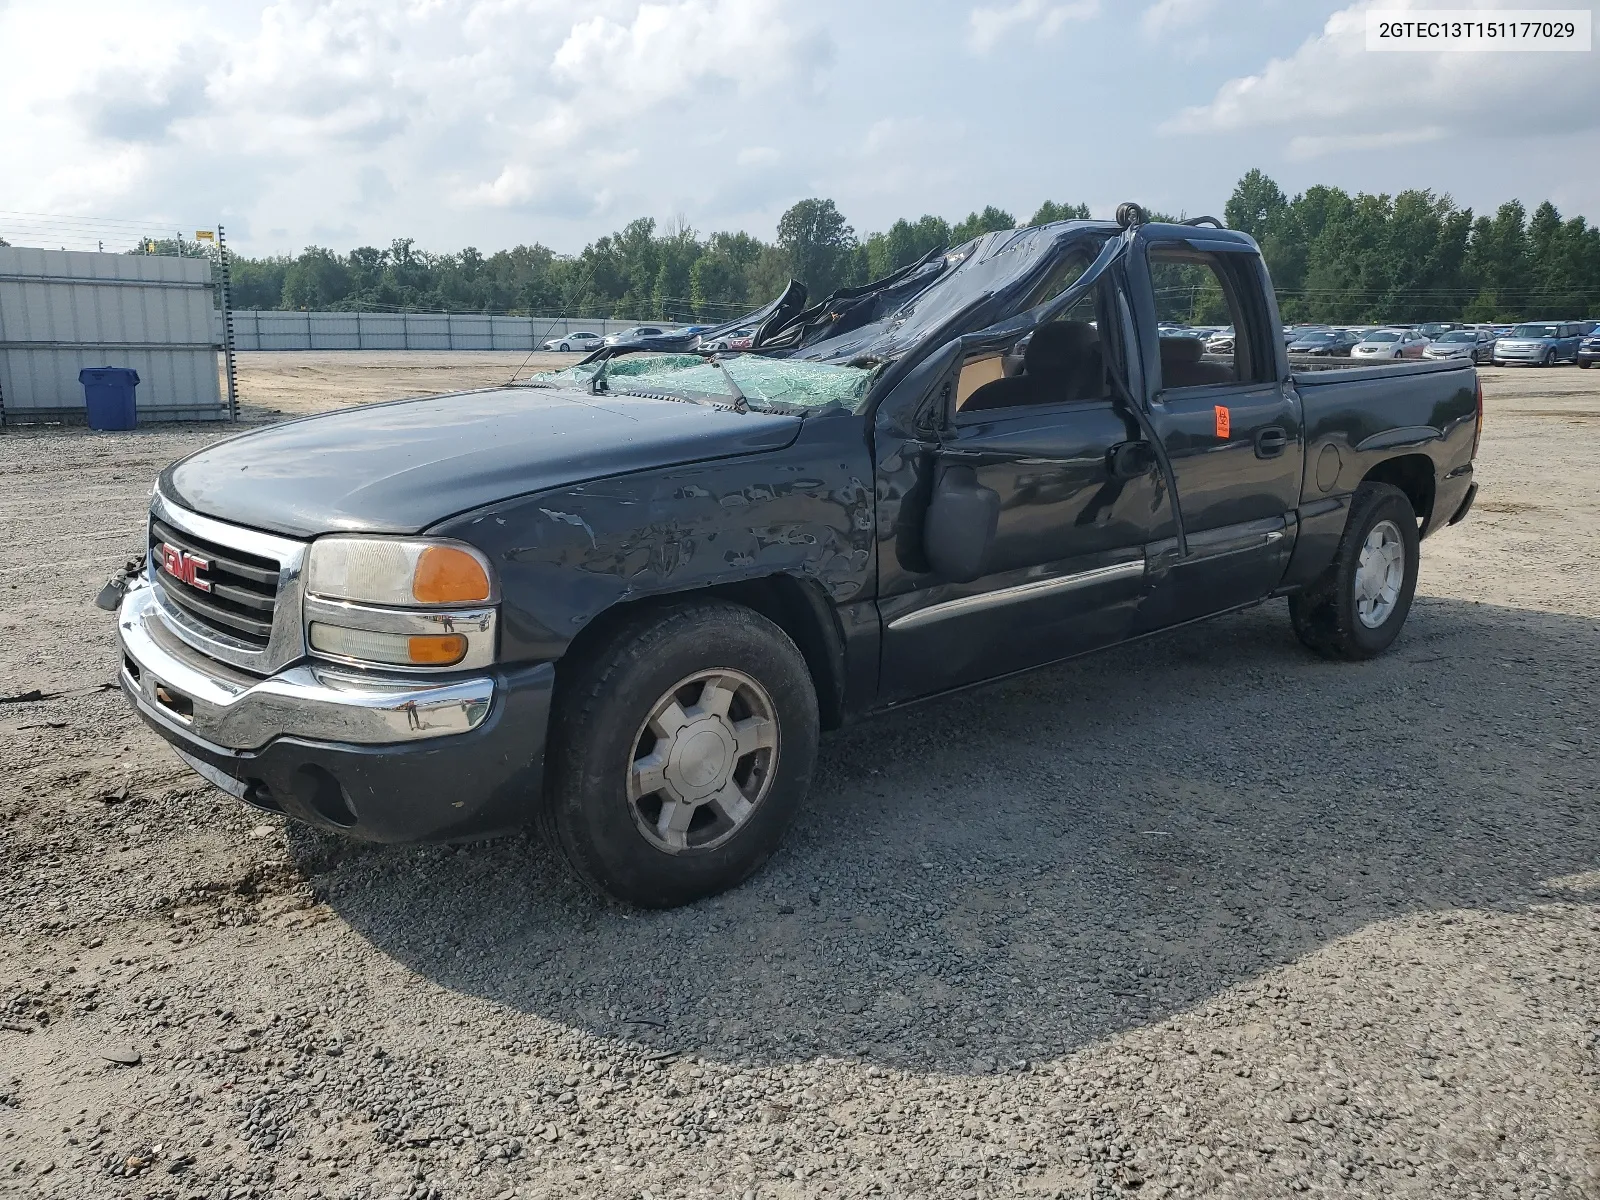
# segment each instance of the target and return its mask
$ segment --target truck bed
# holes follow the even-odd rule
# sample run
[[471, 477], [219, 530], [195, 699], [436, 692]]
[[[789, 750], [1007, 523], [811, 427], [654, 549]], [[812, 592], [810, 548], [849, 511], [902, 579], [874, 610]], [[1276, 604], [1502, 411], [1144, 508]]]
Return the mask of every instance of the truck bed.
[[1367, 366], [1351, 366], [1349, 358], [1339, 358], [1304, 356], [1290, 356], [1291, 375], [1297, 387], [1313, 386], [1331, 380], [1410, 378], [1414, 376], [1467, 370], [1473, 366], [1469, 360], [1427, 360], [1393, 361]]

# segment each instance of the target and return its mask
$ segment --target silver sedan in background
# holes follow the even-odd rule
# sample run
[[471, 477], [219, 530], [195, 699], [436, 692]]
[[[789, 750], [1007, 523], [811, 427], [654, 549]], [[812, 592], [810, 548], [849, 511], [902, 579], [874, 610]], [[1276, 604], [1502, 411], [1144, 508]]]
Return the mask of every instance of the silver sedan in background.
[[1423, 350], [1422, 357], [1430, 360], [1469, 357], [1474, 364], [1492, 362], [1496, 338], [1492, 331], [1484, 329], [1469, 329], [1463, 328], [1443, 332]]

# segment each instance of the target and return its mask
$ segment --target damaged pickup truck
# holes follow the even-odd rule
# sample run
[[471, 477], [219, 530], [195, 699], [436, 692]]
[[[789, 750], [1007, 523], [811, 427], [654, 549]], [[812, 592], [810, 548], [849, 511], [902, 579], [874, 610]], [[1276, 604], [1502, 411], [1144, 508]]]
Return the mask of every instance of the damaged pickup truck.
[[[771, 854], [805, 797], [822, 731], [865, 715], [1284, 596], [1298, 638], [1322, 656], [1358, 660], [1384, 651], [1405, 623], [1417, 578], [1419, 541], [1470, 509], [1482, 394], [1465, 359], [1293, 374], [1286, 360], [1273, 291], [1255, 243], [1210, 221], [1150, 225], [1126, 205], [1115, 222], [1075, 221], [989, 234], [808, 308], [798, 284], [766, 308], [701, 337], [754, 326], [749, 352], [600, 350], [577, 366], [515, 386], [362, 407], [258, 429], [191, 455], [162, 471], [150, 504], [148, 561], [120, 601], [121, 686], [144, 720], [205, 777], [251, 804], [371, 841], [465, 840], [536, 824], [584, 881], [642, 907], [679, 905], [739, 884]], [[1238, 336], [1220, 359], [1159, 326], [1197, 294], [1219, 300]]]

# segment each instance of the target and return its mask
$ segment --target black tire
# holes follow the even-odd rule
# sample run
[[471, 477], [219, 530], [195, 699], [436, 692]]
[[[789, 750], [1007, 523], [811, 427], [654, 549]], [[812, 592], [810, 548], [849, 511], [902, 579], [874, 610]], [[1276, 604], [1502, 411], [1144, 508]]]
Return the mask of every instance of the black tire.
[[1591, 360], [1579, 359], [1578, 362], [1580, 369], [1589, 369], [1592, 364]]
[[1548, 368], [1556, 365], [1556, 356], [1553, 349], [1547, 350], [1541, 361], [1540, 366]]
[[[651, 610], [624, 622], [584, 655], [558, 685], [546, 791], [539, 808], [539, 830], [585, 883], [600, 893], [643, 908], [674, 908], [732, 888], [753, 874], [773, 852], [808, 790], [820, 734], [815, 687], [799, 649], [779, 627], [748, 608], [720, 601], [700, 601]], [[655, 819], [640, 812], [654, 797], [630, 800], [629, 779], [651, 715], [679, 681], [716, 669], [737, 672], [758, 686], [776, 725], [775, 745], [761, 768], [757, 758], [732, 762], [733, 770], [764, 771], [766, 781], [749, 814], [717, 843], [671, 850], [656, 844], [640, 824]], [[722, 820], [722, 810], [705, 803], [712, 821]]]
[[570, 352], [570, 346], [567, 342], [560, 343], [559, 350], [562, 352]]
[[[1417, 517], [1406, 494], [1392, 484], [1364, 483], [1355, 492], [1346, 526], [1329, 569], [1311, 586], [1289, 598], [1291, 619], [1298, 639], [1313, 651], [1329, 659], [1360, 660], [1376, 656], [1391, 645], [1405, 623], [1414, 594], [1419, 562], [1419, 537]], [[1380, 625], [1369, 627], [1359, 615], [1355, 581], [1363, 547], [1377, 526], [1390, 521], [1398, 532], [1403, 553], [1404, 578], [1390, 612]]]

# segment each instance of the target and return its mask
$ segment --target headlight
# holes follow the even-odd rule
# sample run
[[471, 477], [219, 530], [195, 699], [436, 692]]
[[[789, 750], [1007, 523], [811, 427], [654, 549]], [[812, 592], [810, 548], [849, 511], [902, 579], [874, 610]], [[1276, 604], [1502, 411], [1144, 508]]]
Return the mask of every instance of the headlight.
[[339, 535], [321, 538], [312, 544], [306, 570], [306, 591], [313, 595], [366, 603], [401, 606], [487, 603], [494, 598], [490, 566], [481, 553], [460, 543], [406, 539]]
[[459, 542], [336, 534], [313, 542], [305, 569], [304, 619], [310, 651], [319, 657], [358, 665], [371, 664], [419, 671], [486, 668], [496, 660], [497, 629], [496, 590], [489, 562], [480, 552]]

